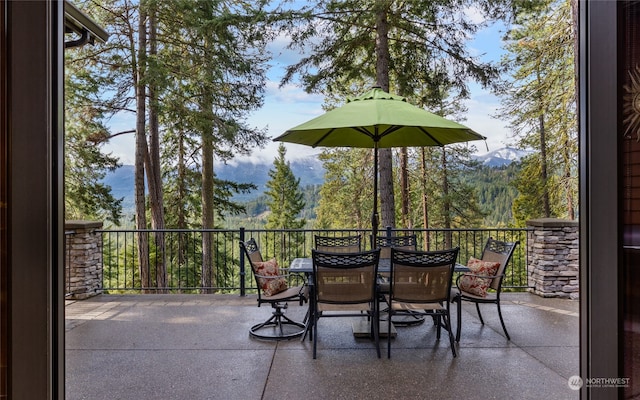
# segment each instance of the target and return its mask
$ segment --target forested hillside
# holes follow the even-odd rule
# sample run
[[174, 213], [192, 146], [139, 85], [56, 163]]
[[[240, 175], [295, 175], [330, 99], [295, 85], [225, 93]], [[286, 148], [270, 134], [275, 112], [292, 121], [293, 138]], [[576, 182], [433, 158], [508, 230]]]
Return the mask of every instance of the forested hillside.
[[514, 224], [511, 206], [518, 193], [512, 183], [521, 167], [521, 163], [511, 163], [510, 165], [501, 167], [490, 167], [484, 166], [466, 176], [467, 182], [474, 187], [478, 197], [478, 201], [482, 208], [487, 214], [484, 220], [484, 225], [488, 227], [498, 227], [509, 226]]
[[[475, 189], [480, 206], [486, 214], [483, 225], [489, 227], [509, 226], [514, 224], [511, 206], [517, 195], [517, 189], [511, 184], [521, 168], [519, 162], [511, 162], [508, 166], [490, 167], [496, 163], [490, 162], [475, 171], [471, 171], [464, 175], [465, 182]], [[227, 215], [223, 226], [230, 228], [243, 226], [260, 228], [264, 225], [268, 211], [267, 198], [263, 193], [267, 178], [267, 171], [272, 167], [265, 164], [237, 163], [219, 167], [218, 172], [223, 179], [246, 181], [256, 184], [259, 189], [235, 199], [246, 208], [246, 214], [237, 216]], [[314, 156], [307, 159], [297, 160], [290, 163], [295, 175], [300, 178], [306, 205], [300, 216], [306, 219], [310, 227], [313, 225], [319, 200], [319, 194], [323, 181], [323, 172], [322, 165]], [[107, 175], [104, 182], [111, 187], [115, 198], [124, 198], [123, 207], [126, 215], [133, 215], [133, 166], [124, 166]]]

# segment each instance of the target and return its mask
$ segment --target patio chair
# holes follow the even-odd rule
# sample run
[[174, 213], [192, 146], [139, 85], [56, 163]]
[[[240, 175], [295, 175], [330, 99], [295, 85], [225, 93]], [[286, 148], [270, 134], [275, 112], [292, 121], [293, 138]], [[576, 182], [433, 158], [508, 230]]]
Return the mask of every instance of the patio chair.
[[456, 286], [452, 294], [452, 301], [457, 303], [457, 320], [456, 341], [460, 341], [461, 327], [461, 309], [462, 301], [475, 303], [477, 313], [481, 323], [484, 324], [479, 305], [483, 303], [496, 304], [500, 321], [506, 338], [510, 340], [501, 311], [500, 298], [505, 271], [519, 241], [513, 242], [498, 241], [490, 237], [486, 243], [480, 261], [472, 257], [467, 265], [471, 271], [460, 275], [456, 280]]
[[399, 236], [377, 236], [375, 240], [374, 248], [380, 248], [381, 250], [380, 259], [391, 259], [391, 248], [394, 248], [404, 250], [417, 250], [417, 240], [416, 235], [401, 235]]
[[335, 253], [312, 250], [314, 291], [312, 322], [313, 326], [313, 358], [316, 360], [318, 332], [318, 319], [325, 317], [367, 317], [370, 322], [370, 332], [372, 332], [376, 347], [378, 358], [380, 358], [379, 333], [379, 313], [377, 297], [377, 271], [380, 251], [377, 249], [358, 253]]
[[[250, 263], [257, 287], [258, 296], [257, 300], [259, 308], [262, 304], [270, 304], [273, 309], [272, 316], [264, 322], [255, 325], [250, 328], [250, 334], [258, 339], [277, 340], [288, 339], [302, 335], [306, 329], [306, 325], [292, 320], [285, 315], [285, 311], [288, 307], [288, 302], [296, 301], [302, 306], [307, 300], [308, 287], [304, 284], [288, 288], [289, 278], [294, 275], [288, 273], [288, 269], [278, 267], [275, 259], [265, 261], [255, 240], [252, 238], [246, 242], [240, 242], [240, 246]], [[307, 322], [308, 313], [303, 322]], [[295, 273], [295, 278], [301, 277]]]
[[[389, 321], [396, 313], [403, 313], [409, 310], [413, 312], [434, 317], [437, 325], [437, 337], [439, 341], [441, 334], [441, 328], [445, 328], [448, 334], [452, 353], [454, 358], [457, 356], [450, 316], [450, 300], [453, 272], [460, 248], [457, 247], [449, 250], [433, 251], [410, 251], [391, 248], [390, 288], [387, 298]], [[387, 339], [388, 359], [391, 354], [391, 324], [388, 324], [388, 335]]]
[[361, 252], [361, 235], [357, 235], [338, 237], [321, 236], [315, 235], [315, 250], [326, 252], [342, 253]]
[[[417, 250], [417, 240], [416, 235], [402, 235], [398, 236], [376, 236], [373, 248], [380, 248], [381, 252], [380, 255], [381, 263], [390, 262], [392, 248], [414, 251]], [[424, 322], [424, 315], [418, 314], [410, 310], [406, 310], [405, 315], [396, 315], [392, 322], [398, 326], [413, 326]], [[389, 273], [384, 272], [379, 274], [379, 292], [383, 302], [385, 297], [389, 292]], [[381, 312], [382, 316], [386, 310], [386, 309]]]

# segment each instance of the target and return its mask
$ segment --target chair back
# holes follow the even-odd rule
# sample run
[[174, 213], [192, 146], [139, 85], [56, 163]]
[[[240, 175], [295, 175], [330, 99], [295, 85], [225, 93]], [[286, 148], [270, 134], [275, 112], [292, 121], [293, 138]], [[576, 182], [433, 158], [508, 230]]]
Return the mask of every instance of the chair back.
[[404, 236], [377, 236], [375, 240], [374, 248], [380, 248], [381, 250], [380, 259], [391, 259], [391, 248], [414, 251], [417, 250], [417, 240], [416, 235], [406, 235]]
[[257, 274], [256, 263], [264, 261], [258, 246], [254, 238], [252, 238], [245, 242], [240, 242], [240, 246], [243, 252], [249, 261], [254, 278], [254, 280], [258, 288], [258, 301], [261, 301], [262, 295], [261, 285], [257, 276], [255, 275]]
[[346, 253], [353, 253], [361, 251], [361, 235], [346, 236], [340, 237], [331, 237], [315, 235], [315, 249], [323, 252]]
[[486, 244], [480, 260], [494, 262], [499, 262], [500, 266], [496, 273], [496, 277], [491, 282], [490, 287], [495, 290], [499, 289], [507, 266], [514, 252], [516, 247], [519, 243], [519, 241], [511, 242], [498, 241], [490, 237]]
[[454, 267], [458, 256], [459, 247], [453, 249], [440, 251], [410, 251], [391, 248], [390, 296], [392, 300], [410, 303], [422, 303], [449, 302]]
[[250, 261], [252, 268], [255, 271], [254, 263], [258, 262], [262, 262], [264, 261], [258, 246], [254, 238], [252, 238], [245, 242], [240, 242], [241, 247], [248, 260]]
[[355, 253], [337, 253], [312, 250], [313, 268], [314, 272], [313, 276], [317, 303], [340, 304], [354, 304], [372, 302], [376, 300], [376, 284], [379, 255], [380, 251], [377, 249], [368, 251]]

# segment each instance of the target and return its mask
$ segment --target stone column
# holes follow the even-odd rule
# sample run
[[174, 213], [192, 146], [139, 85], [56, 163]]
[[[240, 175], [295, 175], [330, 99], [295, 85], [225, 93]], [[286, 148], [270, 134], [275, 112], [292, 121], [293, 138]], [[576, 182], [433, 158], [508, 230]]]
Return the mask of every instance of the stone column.
[[85, 299], [102, 293], [102, 284], [103, 278], [102, 263], [101, 234], [94, 231], [102, 229], [102, 222], [90, 221], [65, 221], [65, 263], [66, 269], [65, 283], [66, 299]]
[[530, 287], [529, 291], [543, 297], [557, 297], [577, 299], [579, 295], [579, 221], [546, 218], [527, 221], [527, 228], [531, 229], [528, 233], [529, 274], [528, 281]]

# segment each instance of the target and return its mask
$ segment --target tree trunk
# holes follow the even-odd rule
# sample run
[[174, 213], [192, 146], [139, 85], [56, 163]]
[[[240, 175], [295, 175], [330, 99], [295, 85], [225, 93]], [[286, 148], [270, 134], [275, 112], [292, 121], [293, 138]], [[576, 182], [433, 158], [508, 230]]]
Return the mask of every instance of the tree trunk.
[[[428, 198], [427, 189], [426, 156], [426, 150], [423, 146], [421, 149], [421, 172], [422, 194], [423, 218], [423, 228], [426, 230], [429, 229], [429, 215]], [[430, 243], [429, 232], [425, 230], [424, 238], [424, 251], [430, 251]]]
[[[381, 219], [382, 228], [389, 226], [395, 227], [395, 207], [393, 177], [392, 166], [392, 153], [391, 149], [386, 148], [384, 149], [379, 149], [379, 184]], [[376, 31], [376, 76], [378, 85], [385, 91], [389, 93], [389, 63], [390, 57], [388, 37], [387, 5], [379, 2], [375, 4], [379, 7], [377, 16]]]
[[548, 187], [548, 167], [547, 163], [546, 140], [546, 135], [544, 119], [544, 115], [540, 115], [539, 118], [540, 142], [541, 175], [542, 184], [543, 186], [542, 188], [543, 192], [542, 193], [543, 217], [548, 218], [551, 216], [550, 205], [550, 199]]
[[[144, 177], [145, 171], [144, 164], [144, 160], [148, 151], [146, 139], [146, 104], [144, 79], [146, 64], [146, 33], [145, 24], [146, 16], [142, 6], [140, 12], [138, 37], [137, 68], [134, 63], [135, 70], [133, 71], [136, 94], [136, 138], [135, 161], [135, 212], [136, 228], [139, 230], [147, 229], [145, 195]], [[142, 290], [147, 291], [150, 284], [149, 267], [149, 250], [148, 235], [145, 231], [137, 234], [138, 256], [138, 264]]]
[[411, 220], [409, 217], [409, 209], [410, 205], [409, 192], [408, 161], [408, 152], [406, 147], [402, 147], [400, 151], [400, 175], [401, 197], [401, 202], [402, 206], [401, 209], [402, 225], [404, 228], [411, 229]]
[[[443, 205], [444, 228], [451, 229], [451, 199], [449, 195], [449, 187], [447, 165], [446, 151], [445, 147], [442, 147], [442, 156], [441, 160], [442, 174]], [[451, 233], [448, 229], [445, 233], [445, 248], [452, 248], [452, 243]]]
[[[542, 108], [538, 118], [540, 139], [539, 143], [540, 147], [541, 176], [542, 186], [542, 200], [541, 198], [543, 209], [543, 217], [548, 218], [551, 216], [550, 205], [550, 199], [548, 187], [548, 168], [547, 157], [546, 140], [545, 119], [544, 121], [545, 110]], [[537, 70], [537, 82], [541, 84], [540, 72]], [[538, 104], [543, 104], [542, 98], [540, 99]]]
[[[185, 204], [186, 202], [187, 191], [186, 184], [186, 169], [184, 157], [184, 134], [182, 131], [178, 139], [178, 156], [177, 175], [178, 173], [177, 182], [177, 202], [178, 206], [176, 211], [177, 213], [177, 229], [187, 229]], [[181, 265], [186, 261], [186, 254], [185, 247], [180, 245], [178, 249], [178, 260]], [[188, 243], [188, 235], [184, 242], [184, 243]]]
[[[165, 227], [164, 220], [163, 199], [160, 158], [159, 121], [158, 123], [159, 104], [157, 96], [157, 78], [159, 74], [157, 70], [157, 65], [154, 64], [154, 71], [149, 82], [149, 150], [148, 155], [145, 159], [148, 186], [149, 188], [151, 215], [152, 220], [151, 225], [153, 230], [163, 230]], [[155, 232], [156, 257], [155, 258], [156, 285], [162, 293], [166, 292], [166, 270], [165, 253], [164, 232]], [[157, 55], [157, 30], [156, 9], [150, 9], [149, 16], [150, 33], [149, 37], [150, 47], [149, 53], [153, 57]]]
[[[202, 226], [204, 230], [210, 229], [214, 229], [214, 207], [213, 200], [214, 196], [213, 143], [213, 115], [212, 111], [213, 103], [212, 94], [206, 92], [203, 96], [203, 115], [206, 120], [204, 124], [205, 128], [202, 133]], [[203, 255], [202, 266], [202, 293], [211, 293], [210, 288], [214, 286], [213, 276], [215, 276], [213, 262], [213, 256], [214, 246], [212, 233], [203, 231], [202, 240]]]

